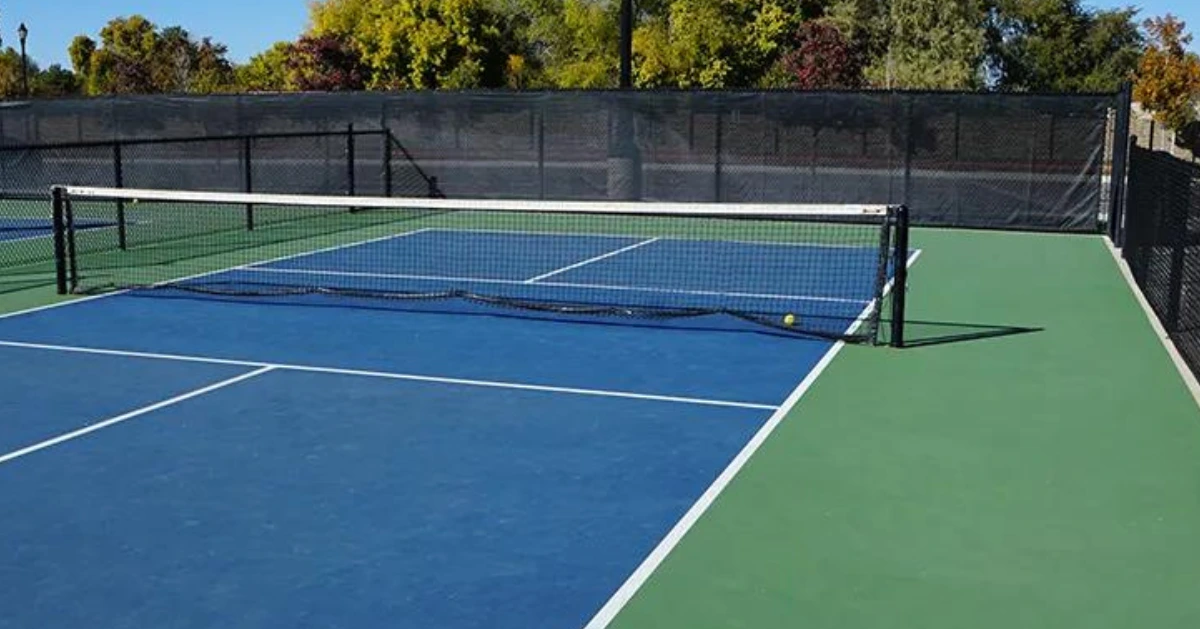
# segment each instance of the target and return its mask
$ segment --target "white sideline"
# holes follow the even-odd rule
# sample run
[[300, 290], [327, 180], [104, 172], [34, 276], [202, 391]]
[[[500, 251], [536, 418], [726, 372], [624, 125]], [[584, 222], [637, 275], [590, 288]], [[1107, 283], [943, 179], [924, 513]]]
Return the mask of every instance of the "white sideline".
[[582, 267], [595, 262], [614, 257], [621, 254], [650, 244], [659, 240], [659, 238], [652, 238], [577, 262], [533, 277], [525, 280], [523, 283], [529, 284], [536, 283], [540, 281], [571, 270]]
[[114, 425], [140, 416], [229, 386], [274, 371], [275, 367], [265, 366], [252, 371], [158, 402], [121, 415], [116, 416], [68, 433], [63, 434], [0, 456], [0, 464], [2, 464], [83, 436]]
[[7, 347], [75, 353], [153, 359], [171, 361], [226, 365], [303, 372], [354, 376], [468, 386], [532, 391], [590, 396], [619, 398], [710, 406], [742, 408], [761, 410], [776, 410], [778, 406], [769, 404], [617, 391], [458, 378], [316, 366], [158, 353], [12, 341], [0, 341], [0, 347]]
[[[837, 341], [827, 352], [721, 473], [610, 598], [596, 613], [583, 629], [605, 629], [629, 602], [724, 490], [774, 431], [846, 345], [845, 341]], [[873, 299], [846, 331], [846, 335], [852, 334], [874, 310], [876, 303]], [[921, 250], [916, 250], [907, 258], [906, 267], [911, 267], [920, 256]], [[890, 279], [885, 286], [884, 296], [890, 293], [894, 282]]]

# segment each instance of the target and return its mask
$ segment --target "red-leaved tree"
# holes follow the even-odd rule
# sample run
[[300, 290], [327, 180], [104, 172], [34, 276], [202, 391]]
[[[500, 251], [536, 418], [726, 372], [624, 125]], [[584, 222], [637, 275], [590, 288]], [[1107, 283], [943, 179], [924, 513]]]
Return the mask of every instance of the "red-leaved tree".
[[858, 88], [862, 86], [865, 57], [854, 43], [848, 40], [839, 29], [831, 24], [819, 20], [802, 22], [794, 37], [794, 48], [783, 57], [784, 66], [791, 78], [791, 86], [800, 89], [836, 89]]
[[312, 36], [306, 35], [301, 37], [290, 49], [286, 64], [289, 81], [294, 88], [303, 91], [337, 91], [360, 90], [364, 88], [367, 80], [367, 70], [359, 54], [351, 45], [332, 35]]

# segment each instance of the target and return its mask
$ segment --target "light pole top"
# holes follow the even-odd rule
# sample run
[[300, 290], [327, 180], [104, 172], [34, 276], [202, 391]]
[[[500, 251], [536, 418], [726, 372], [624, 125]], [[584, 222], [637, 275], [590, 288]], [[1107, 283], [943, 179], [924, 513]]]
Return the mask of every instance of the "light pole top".
[[18, 36], [21, 43], [24, 44], [26, 40], [28, 34], [28, 30], [25, 24], [21, 22], [18, 28]]

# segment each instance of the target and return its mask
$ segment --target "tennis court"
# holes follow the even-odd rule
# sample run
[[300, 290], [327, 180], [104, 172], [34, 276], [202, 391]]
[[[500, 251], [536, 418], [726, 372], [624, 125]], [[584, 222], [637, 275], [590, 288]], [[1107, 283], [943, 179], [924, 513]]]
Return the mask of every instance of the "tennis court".
[[[743, 240], [745, 222], [725, 240], [687, 238], [654, 218], [659, 238], [595, 233], [630, 221], [588, 217], [589, 234], [574, 217], [532, 221], [556, 231], [528, 231], [529, 216], [503, 229], [490, 217], [455, 215], [453, 221], [494, 228], [419, 227], [421, 220], [386, 221], [368, 212], [313, 216], [301, 220], [356, 221], [394, 233], [366, 238], [356, 229], [342, 243], [284, 256], [269, 223], [257, 229], [261, 262], [211, 269], [223, 259], [190, 255], [210, 233], [195, 229], [185, 238], [165, 202], [130, 204], [129, 240], [156, 236], [157, 275], [207, 269], [166, 286], [143, 285], [0, 319], [0, 376], [16, 392], [0, 399], [7, 429], [0, 440], [4, 493], [25, 517], [8, 521], [4, 537], [19, 540], [19, 574], [1, 595], [13, 626], [57, 624], [208, 626], [217, 618], [271, 618], [271, 624], [375, 626], [390, 623], [461, 627], [602, 626], [670, 549], [785, 415], [842, 343], [833, 339], [806, 338], [724, 313], [731, 302], [746, 312], [814, 313], [852, 333], [875, 314], [879, 241], [850, 242], [851, 233], [878, 238], [879, 228], [836, 224], [804, 229], [808, 242]], [[76, 282], [103, 282], [146, 267], [116, 267], [114, 255], [139, 256], [137, 244], [94, 260], [80, 253]], [[187, 211], [220, 232], [229, 203]], [[472, 298], [500, 290], [509, 309]], [[409, 296], [396, 304], [365, 297], [366, 292]], [[94, 539], [85, 549], [55, 541], [81, 535]], [[533, 304], [556, 305], [550, 312], [528, 312]], [[583, 312], [568, 304], [590, 304], [601, 312]], [[67, 617], [55, 601], [74, 600]], [[318, 283], [327, 290], [289, 294]]]

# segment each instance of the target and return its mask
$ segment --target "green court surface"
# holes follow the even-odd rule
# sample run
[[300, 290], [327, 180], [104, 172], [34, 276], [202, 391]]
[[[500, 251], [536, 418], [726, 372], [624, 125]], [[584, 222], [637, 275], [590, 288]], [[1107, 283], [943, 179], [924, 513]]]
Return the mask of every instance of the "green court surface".
[[[913, 245], [924, 251], [909, 280], [910, 335], [926, 345], [901, 350], [846, 346], [786, 419], [610, 625], [616, 629], [687, 628], [1040, 628], [1200, 628], [1200, 412], [1100, 237], [981, 232], [913, 230]], [[0, 294], [0, 312], [55, 299], [48, 288]], [[969, 336], [1013, 332], [980, 339]]]

